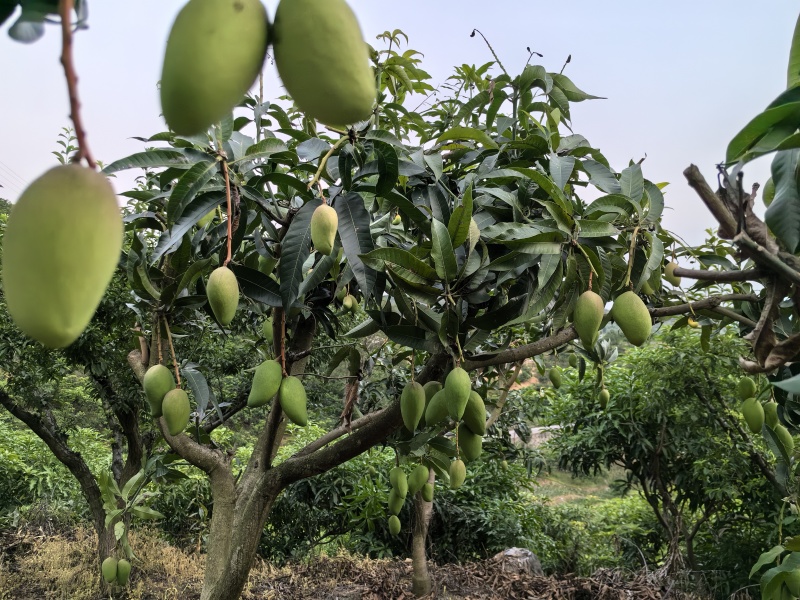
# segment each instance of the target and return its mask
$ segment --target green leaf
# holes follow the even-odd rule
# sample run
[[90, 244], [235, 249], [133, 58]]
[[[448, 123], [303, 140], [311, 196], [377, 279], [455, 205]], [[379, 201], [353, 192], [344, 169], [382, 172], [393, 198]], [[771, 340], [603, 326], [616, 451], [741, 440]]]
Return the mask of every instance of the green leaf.
[[173, 297], [177, 297], [184, 290], [190, 287], [192, 284], [215, 260], [209, 258], [207, 259], [202, 259], [192, 264], [183, 274], [179, 283]]
[[800, 373], [790, 378], [779, 381], [772, 382], [772, 385], [793, 394], [800, 395]]
[[432, 247], [431, 252], [437, 275], [441, 279], [448, 282], [453, 280], [457, 275], [458, 269], [456, 259], [448, 230], [440, 221], [434, 219], [432, 222]]
[[646, 195], [649, 202], [646, 217], [643, 223], [655, 223], [661, 218], [664, 207], [664, 196], [658, 186], [647, 180], [646, 179], [644, 186]]
[[139, 485], [141, 481], [145, 476], [144, 470], [140, 470], [129, 479], [123, 487], [121, 491], [121, 495], [123, 502], [127, 503], [130, 496], [130, 492]]
[[196, 225], [197, 221], [204, 216], [212, 209], [225, 200], [225, 192], [210, 192], [198, 196], [185, 208], [181, 217], [176, 221], [172, 227], [162, 233], [150, 259], [153, 265], [174, 246], [179, 243], [187, 232]]
[[302, 296], [318, 286], [328, 275], [335, 262], [335, 256], [338, 252], [338, 249], [335, 249], [331, 256], [325, 256], [317, 262], [312, 271], [304, 280], [300, 286], [299, 295]]
[[576, 161], [575, 157], [569, 156], [559, 156], [556, 154], [551, 154], [549, 158], [549, 166], [551, 177], [558, 188], [562, 190], [564, 189], [573, 171]]
[[218, 163], [215, 161], [202, 161], [195, 164], [183, 174], [174, 187], [171, 193], [167, 206], [167, 221], [171, 224], [181, 217], [183, 212], [200, 191], [214, 176], [216, 172]]
[[242, 293], [253, 300], [272, 307], [282, 307], [283, 305], [280, 288], [276, 282], [268, 276], [257, 270], [240, 265], [235, 265], [231, 263], [229, 267], [235, 274]]
[[602, 97], [594, 96], [582, 91], [565, 75], [558, 73], [552, 73], [550, 75], [555, 86], [561, 90], [570, 102], [579, 102], [590, 99], [605, 99]]
[[572, 214], [572, 208], [563, 192], [554, 182], [550, 177], [532, 168], [516, 167], [512, 167], [510, 170], [517, 172], [530, 179], [546, 192], [551, 199], [556, 202], [563, 211], [567, 214]]
[[115, 540], [119, 540], [125, 535], [126, 529], [125, 523], [122, 521], [120, 521], [115, 524], [114, 528]]
[[193, 368], [186, 368], [180, 369], [194, 397], [197, 407], [197, 411], [201, 420], [206, 411], [210, 397], [210, 390], [207, 381], [201, 372]]
[[792, 130], [797, 128], [800, 123], [800, 102], [792, 102], [768, 108], [751, 120], [730, 142], [726, 154], [726, 163], [733, 163], [739, 160], [775, 128], [785, 124]]
[[383, 270], [387, 264], [393, 267], [401, 267], [419, 276], [420, 280], [419, 283], [429, 283], [437, 280], [437, 274], [436, 270], [426, 263], [410, 252], [399, 248], [378, 248], [367, 254], [361, 255], [363, 262], [377, 271]]
[[399, 160], [396, 151], [392, 145], [378, 140], [373, 140], [373, 144], [378, 162], [379, 174], [375, 192], [377, 196], [384, 197], [392, 191], [397, 181], [399, 173]]
[[429, 338], [427, 332], [423, 329], [418, 327], [407, 325], [397, 325], [385, 328], [384, 332], [391, 341], [406, 347], [429, 352], [434, 352], [438, 350], [438, 343]]
[[749, 574], [749, 578], [752, 578], [754, 574], [760, 570], [760, 568], [775, 561], [786, 549], [783, 545], [778, 545], [767, 551], [762, 554], [752, 568]]
[[622, 189], [622, 193], [637, 202], [641, 202], [644, 192], [644, 180], [640, 165], [635, 164], [621, 171], [619, 183]]
[[280, 281], [280, 292], [284, 310], [288, 311], [298, 297], [300, 286], [303, 280], [303, 265], [310, 254], [311, 240], [311, 217], [316, 208], [322, 204], [321, 200], [315, 198], [307, 202], [298, 212], [292, 220], [286, 235], [281, 244], [281, 259], [279, 263]]
[[447, 141], [460, 140], [465, 139], [474, 141], [490, 149], [499, 149], [498, 145], [485, 131], [467, 127], [455, 127], [441, 134], [436, 142], [440, 144]]
[[105, 167], [102, 172], [107, 175], [128, 169], [137, 168], [142, 169], [175, 166], [182, 166], [190, 164], [190, 160], [184, 152], [179, 150], [151, 150], [145, 152], [137, 153], [116, 161]]
[[288, 150], [287, 146], [283, 141], [276, 138], [267, 138], [247, 148], [246, 152], [241, 158], [230, 163], [231, 164], [263, 158], [267, 158], [278, 152], [284, 152]]
[[142, 519], [149, 520], [154, 520], [161, 519], [165, 518], [163, 514], [151, 508], [144, 506], [134, 506], [132, 509], [133, 514], [137, 517]]
[[610, 168], [603, 164], [594, 160], [588, 159], [583, 161], [583, 166], [589, 176], [590, 183], [607, 194], [622, 194], [622, 188], [619, 182]]
[[794, 29], [790, 50], [787, 74], [787, 88], [793, 88], [800, 85], [800, 16], [799, 16]]
[[351, 191], [343, 197], [338, 197], [334, 204], [338, 217], [338, 231], [347, 260], [366, 301], [374, 294], [377, 278], [377, 272], [365, 265], [360, 256], [369, 253], [375, 248], [370, 229], [371, 220], [361, 195]]
[[462, 204], [453, 211], [448, 224], [448, 232], [451, 238], [453, 247], [458, 247], [466, 241], [469, 235], [469, 230], [472, 217], [473, 196], [472, 191], [472, 186], [468, 185], [465, 191]]
[[772, 163], [772, 176], [775, 186], [775, 197], [765, 213], [765, 220], [770, 229], [783, 243], [789, 252], [796, 253], [800, 247], [800, 148], [777, 153]]

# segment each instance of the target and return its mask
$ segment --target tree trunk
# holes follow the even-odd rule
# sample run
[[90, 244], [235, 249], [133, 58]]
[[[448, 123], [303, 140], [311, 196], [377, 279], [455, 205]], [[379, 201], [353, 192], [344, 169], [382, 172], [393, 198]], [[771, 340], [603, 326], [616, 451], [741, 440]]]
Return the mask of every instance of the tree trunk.
[[[431, 517], [433, 504], [423, 500], [421, 492], [416, 493], [414, 499], [414, 510], [415, 516], [412, 537], [412, 591], [416, 597], [422, 597], [431, 593], [432, 587], [432, 580], [428, 569], [426, 551], [427, 536]], [[435, 481], [435, 472], [430, 468], [428, 481], [432, 486]]]

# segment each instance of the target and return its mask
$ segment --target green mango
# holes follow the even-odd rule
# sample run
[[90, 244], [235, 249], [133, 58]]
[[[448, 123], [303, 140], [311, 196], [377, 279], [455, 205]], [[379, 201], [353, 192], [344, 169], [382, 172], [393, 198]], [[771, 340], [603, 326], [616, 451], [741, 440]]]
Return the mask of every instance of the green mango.
[[343, 307], [346, 311], [351, 312], [356, 312], [358, 305], [358, 303], [355, 297], [349, 294], [344, 296], [342, 301]]
[[165, 396], [169, 391], [175, 389], [176, 385], [171, 371], [166, 366], [158, 364], [151, 367], [147, 370], [143, 379], [143, 388], [150, 406], [151, 414], [155, 419], [162, 415], [162, 403]]
[[125, 559], [120, 559], [117, 565], [116, 580], [119, 585], [123, 587], [127, 585], [129, 578], [131, 570], [131, 565], [129, 561]]
[[389, 477], [392, 488], [396, 491], [398, 495], [404, 499], [406, 498], [408, 490], [408, 484], [407, 477], [403, 469], [398, 466], [391, 469]]
[[482, 436], [486, 434], [486, 410], [484, 401], [478, 393], [473, 390], [470, 394], [466, 408], [463, 415], [463, 421], [467, 428], [473, 433]]
[[680, 266], [676, 263], [671, 261], [666, 265], [664, 272], [664, 277], [672, 286], [676, 287], [680, 287], [681, 283], [681, 277], [679, 277], [674, 274], [674, 270]]
[[584, 347], [588, 349], [592, 348], [597, 337], [604, 314], [604, 303], [600, 295], [590, 290], [588, 290], [579, 296], [573, 312], [573, 320], [575, 329], [579, 336]]
[[416, 429], [423, 414], [425, 409], [425, 391], [422, 385], [416, 382], [411, 382], [405, 386], [401, 394], [401, 412], [404, 424], [407, 430], [413, 433]]
[[467, 372], [462, 367], [456, 367], [447, 375], [444, 387], [447, 393], [446, 397], [448, 412], [453, 419], [457, 421], [461, 419], [465, 410], [471, 391], [471, 381]]
[[482, 437], [472, 432], [462, 423], [458, 428], [458, 445], [461, 450], [461, 454], [467, 461], [473, 461], [480, 457], [482, 450]]
[[423, 465], [417, 465], [412, 471], [408, 479], [408, 492], [413, 495], [420, 491], [425, 483], [427, 483], [429, 476], [429, 468]]
[[394, 536], [400, 535], [401, 527], [401, 523], [399, 519], [396, 515], [391, 515], [388, 520], [388, 524], [390, 533]]
[[208, 283], [206, 289], [208, 301], [214, 315], [219, 323], [223, 326], [228, 326], [232, 321], [238, 308], [239, 296], [239, 289], [237, 280], [235, 274], [228, 268], [223, 266], [214, 270], [209, 277]]
[[402, 509], [405, 499], [404, 497], [400, 496], [398, 492], [393, 487], [391, 491], [390, 491], [388, 503], [389, 512], [394, 515], [398, 515]]
[[552, 385], [555, 389], [559, 389], [562, 383], [562, 378], [561, 371], [559, 367], [555, 366], [548, 371], [548, 377]]
[[317, 251], [325, 255], [330, 255], [333, 248], [338, 227], [338, 216], [336, 210], [327, 204], [322, 204], [313, 211], [310, 226], [312, 244]]
[[606, 409], [609, 399], [610, 401], [610, 391], [606, 388], [602, 388], [598, 395], [598, 401], [602, 409]]
[[441, 383], [437, 381], [431, 381], [422, 386], [425, 392], [426, 398], [426, 407], [433, 397], [438, 391], [442, 390], [443, 387]]
[[22, 332], [49, 348], [61, 348], [70, 345], [87, 327], [110, 281], [120, 259], [123, 231], [121, 214], [113, 189], [104, 175], [76, 164], [52, 168], [30, 184], [11, 208], [2, 243], [2, 282], [8, 313]]
[[422, 488], [421, 493], [422, 497], [425, 502], [432, 502], [434, 493], [434, 485], [430, 483], [425, 483]]
[[765, 416], [765, 421], [768, 426], [773, 429], [779, 423], [778, 412], [778, 407], [777, 403], [773, 401], [769, 401], [763, 405]]
[[273, 54], [280, 77], [286, 89], [300, 109], [311, 117], [329, 125], [346, 125], [370, 118], [377, 93], [375, 76], [371, 68], [368, 47], [363, 38], [357, 19], [345, 0], [282, 0], [277, 7], [273, 31]]
[[793, 453], [794, 445], [794, 441], [792, 436], [784, 425], [779, 424], [774, 427], [775, 434], [781, 442], [785, 449], [787, 453], [791, 455]]
[[254, 83], [261, 70], [267, 50], [269, 25], [266, 11], [260, 0], [190, 0], [178, 14], [168, 37], [162, 70], [160, 92], [162, 109], [166, 122], [173, 131], [184, 136], [202, 134], [212, 125], [230, 114]]
[[201, 218], [197, 223], [198, 228], [204, 227], [212, 221], [216, 215], [217, 210], [218, 209], [214, 208]]
[[427, 427], [433, 427], [437, 425], [448, 416], [448, 410], [447, 391], [445, 388], [434, 394], [427, 406], [425, 413], [425, 422]]
[[579, 363], [577, 355], [575, 353], [571, 353], [568, 358], [569, 366], [573, 368], [577, 368]]
[[280, 388], [283, 377], [281, 364], [274, 360], [266, 360], [256, 370], [247, 402], [247, 406], [253, 408], [261, 406], [268, 402], [273, 398]]
[[749, 398], [742, 403], [741, 410], [743, 416], [748, 426], [752, 433], [761, 433], [765, 418], [765, 413], [763, 408], [756, 398]]
[[271, 275], [278, 261], [276, 258], [270, 256], [269, 258], [259, 255], [258, 260], [258, 270], [263, 273], [267, 275]]
[[652, 319], [646, 306], [636, 293], [632, 291], [628, 291], [618, 296], [614, 303], [611, 312], [612, 317], [618, 325], [629, 342], [636, 346], [640, 346], [649, 338], [652, 327]]
[[450, 485], [451, 489], [459, 489], [463, 484], [466, 477], [466, 468], [465, 464], [462, 460], [458, 459], [451, 463], [449, 469]]
[[101, 568], [102, 576], [104, 580], [108, 583], [112, 583], [116, 581], [117, 577], [117, 573], [118, 563], [117, 559], [113, 557], [107, 557], [102, 563]]
[[268, 345], [272, 346], [274, 339], [273, 323], [272, 318], [267, 317], [262, 324], [262, 333]]
[[305, 390], [301, 380], [293, 376], [288, 376], [282, 380], [279, 390], [279, 400], [283, 410], [291, 421], [300, 426], [306, 426], [308, 422], [307, 409], [307, 398]]
[[186, 392], [178, 387], [165, 394], [162, 405], [163, 417], [166, 423], [170, 435], [175, 436], [184, 431], [189, 422], [190, 416], [190, 404], [188, 396]]
[[740, 400], [743, 401], [755, 396], [757, 391], [757, 384], [751, 377], [741, 377], [737, 384], [737, 395]]

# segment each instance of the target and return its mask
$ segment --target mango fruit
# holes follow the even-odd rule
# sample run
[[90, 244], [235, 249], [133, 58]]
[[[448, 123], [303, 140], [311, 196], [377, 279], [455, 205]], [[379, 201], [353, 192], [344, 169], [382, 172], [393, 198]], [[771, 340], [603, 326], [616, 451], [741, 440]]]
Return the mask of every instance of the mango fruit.
[[125, 559], [120, 559], [117, 565], [116, 580], [119, 585], [123, 587], [127, 585], [129, 578], [131, 570], [131, 565], [129, 561]]
[[267, 360], [257, 367], [253, 379], [250, 392], [248, 397], [247, 406], [253, 408], [261, 406], [268, 402], [273, 398], [280, 388], [283, 377], [281, 364], [274, 360]]
[[451, 463], [449, 469], [450, 485], [451, 489], [459, 489], [464, 482], [466, 477], [466, 469], [465, 464], [462, 460], [458, 459]]
[[486, 410], [484, 401], [478, 393], [473, 390], [470, 394], [466, 408], [463, 415], [463, 421], [467, 428], [473, 433], [482, 436], [486, 434]]
[[267, 49], [269, 24], [265, 8], [260, 0], [190, 0], [178, 14], [168, 37], [161, 77], [160, 97], [164, 118], [171, 129], [180, 135], [193, 135], [205, 133], [210, 126], [230, 114], [256, 80], [263, 64]]
[[793, 438], [786, 427], [781, 424], [777, 424], [774, 429], [776, 435], [786, 450], [788, 454], [792, 454], [794, 447], [794, 442]]
[[175, 388], [166, 394], [163, 400], [162, 407], [163, 417], [166, 423], [170, 435], [175, 436], [182, 432], [189, 423], [190, 413], [190, 404], [188, 396], [186, 392], [179, 388]]
[[602, 409], [606, 409], [609, 399], [610, 401], [610, 391], [606, 388], [602, 388], [598, 395], [598, 401]]
[[214, 208], [201, 218], [197, 223], [198, 228], [204, 227], [212, 221], [216, 215], [217, 210]]
[[674, 274], [674, 270], [680, 266], [676, 263], [671, 261], [667, 263], [664, 272], [664, 277], [672, 286], [676, 287], [680, 287], [681, 283], [681, 277], [679, 277]]
[[235, 274], [228, 268], [223, 266], [214, 270], [209, 277], [208, 283], [206, 289], [208, 301], [214, 315], [218, 322], [223, 326], [228, 326], [232, 321], [238, 308], [239, 296], [239, 289], [237, 280]]
[[402, 224], [402, 220], [401, 216], [399, 214], [395, 215], [395, 216], [392, 221], [392, 225], [396, 226], [400, 226]]
[[559, 367], [555, 366], [548, 371], [548, 377], [552, 385], [555, 389], [559, 389], [562, 383], [562, 377], [561, 372]]
[[271, 317], [267, 317], [262, 324], [262, 333], [268, 345], [272, 346], [274, 339], [273, 322]]
[[429, 468], [420, 464], [414, 468], [408, 478], [408, 492], [413, 495], [420, 491], [425, 483], [427, 483], [429, 476]]
[[102, 563], [101, 568], [102, 576], [105, 582], [112, 583], [116, 581], [117, 577], [117, 572], [118, 562], [115, 557], [107, 557]]
[[358, 304], [356, 298], [350, 294], [346, 294], [342, 301], [343, 307], [346, 311], [350, 312], [354, 312], [357, 308]]
[[741, 377], [737, 383], [737, 395], [739, 399], [743, 401], [756, 395], [757, 389], [756, 381], [749, 377]]
[[283, 410], [291, 421], [296, 424], [302, 426], [306, 426], [308, 422], [307, 409], [307, 398], [305, 390], [301, 380], [294, 376], [288, 376], [282, 380], [279, 389], [279, 400]]
[[330, 255], [333, 248], [338, 227], [338, 216], [335, 209], [326, 204], [322, 204], [313, 211], [310, 226], [312, 243], [317, 252], [326, 255]]
[[595, 342], [597, 338], [599, 330], [604, 314], [604, 303], [600, 295], [590, 290], [588, 290], [579, 296], [573, 312], [573, 320], [575, 329], [584, 347], [588, 349], [593, 348]]
[[422, 386], [425, 392], [426, 398], [426, 407], [436, 393], [440, 391], [443, 387], [441, 383], [437, 381], [431, 381]]
[[769, 401], [763, 405], [765, 416], [765, 422], [767, 426], [774, 429], [779, 422], [778, 413], [778, 407], [777, 403], [773, 401]]
[[741, 410], [744, 419], [752, 433], [760, 433], [765, 420], [765, 415], [763, 407], [757, 399], [753, 398], [749, 398], [742, 403]]
[[404, 470], [398, 466], [390, 470], [389, 478], [392, 488], [397, 491], [398, 495], [405, 499], [408, 491], [408, 486], [407, 477]]
[[429, 483], [425, 483], [422, 488], [421, 493], [422, 497], [425, 502], [432, 502], [433, 500], [434, 488], [433, 484]]
[[416, 382], [411, 382], [406, 385], [401, 394], [401, 412], [404, 424], [407, 430], [413, 433], [416, 429], [425, 410], [425, 392], [423, 386]]
[[646, 281], [642, 284], [641, 291], [642, 293], [646, 295], [651, 296], [655, 294], [654, 290], [648, 281]]
[[482, 450], [482, 437], [472, 432], [462, 423], [458, 428], [458, 445], [461, 451], [461, 455], [469, 461], [473, 461], [480, 457]]
[[577, 368], [579, 364], [577, 355], [575, 353], [571, 353], [569, 356], [568, 360], [569, 366], [573, 368]]
[[105, 176], [82, 166], [71, 164], [50, 169], [27, 187], [11, 210], [3, 237], [2, 264], [2, 280], [8, 312], [21, 331], [50, 349], [69, 346], [86, 328], [94, 314], [120, 260], [123, 230], [122, 218], [113, 189]]
[[448, 412], [453, 419], [457, 421], [461, 419], [467, 404], [471, 390], [471, 381], [467, 372], [462, 367], [455, 367], [447, 376], [445, 382], [446, 397]]
[[162, 403], [165, 396], [169, 391], [175, 389], [176, 385], [171, 371], [166, 366], [158, 364], [151, 367], [147, 370], [143, 379], [143, 387], [150, 407], [151, 415], [156, 418], [162, 416]]
[[257, 267], [259, 271], [267, 275], [271, 275], [278, 261], [277, 259], [271, 256], [270, 257], [266, 257], [259, 255], [258, 259], [258, 263]]
[[391, 515], [388, 520], [388, 524], [390, 533], [394, 536], [399, 535], [401, 528], [401, 523], [399, 519], [396, 515]]
[[273, 51], [276, 65], [282, 82], [298, 107], [309, 116], [329, 125], [343, 125], [369, 119], [377, 95], [376, 82], [370, 63], [368, 47], [363, 38], [357, 19], [345, 0], [281, 0], [276, 11], [273, 32]]
[[425, 415], [425, 422], [427, 427], [433, 427], [437, 425], [448, 416], [448, 410], [447, 393], [446, 389], [442, 389], [434, 394], [426, 408]]
[[636, 346], [641, 346], [650, 336], [652, 321], [647, 307], [635, 292], [627, 291], [616, 298], [611, 311], [612, 318], [618, 325], [629, 342]]
[[396, 489], [392, 488], [392, 489], [389, 495], [388, 504], [389, 512], [393, 515], [398, 515], [402, 509], [403, 505], [404, 505], [405, 497], [400, 496], [400, 495]]

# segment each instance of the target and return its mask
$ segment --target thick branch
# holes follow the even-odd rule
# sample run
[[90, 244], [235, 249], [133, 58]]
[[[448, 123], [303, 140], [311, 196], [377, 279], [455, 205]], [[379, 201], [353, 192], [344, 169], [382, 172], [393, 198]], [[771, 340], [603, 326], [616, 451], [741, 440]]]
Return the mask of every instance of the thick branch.
[[672, 316], [689, 313], [693, 310], [695, 311], [711, 309], [715, 309], [723, 302], [758, 302], [758, 297], [754, 295], [744, 294], [726, 294], [728, 295], [713, 296], [694, 302], [662, 307], [649, 310], [652, 317], [657, 318]]
[[699, 270], [677, 267], [674, 271], [674, 275], [691, 279], [721, 282], [736, 282], [761, 279], [764, 275], [763, 271], [759, 269], [725, 271], [707, 270]]
[[751, 328], [755, 328], [757, 325], [757, 323], [748, 318], [733, 311], [724, 307], [717, 307], [712, 310], [713, 312], [727, 318], [729, 318]]
[[772, 271], [777, 275], [785, 277], [794, 284], [800, 284], [800, 273], [789, 264], [795, 264], [794, 257], [790, 257], [782, 252], [780, 258], [742, 232], [735, 237], [733, 242], [749, 250], [753, 261]]
[[534, 356], [545, 353], [561, 346], [579, 337], [572, 325], [555, 334], [533, 343], [509, 349], [484, 358], [480, 356], [465, 361], [462, 367], [468, 371], [483, 367], [499, 365], [521, 361]]
[[720, 225], [719, 232], [720, 237], [724, 239], [732, 239], [736, 233], [737, 227], [736, 221], [721, 198], [712, 190], [699, 170], [696, 165], [691, 165], [684, 170], [684, 174], [689, 184], [696, 192]]
[[157, 419], [157, 423], [165, 440], [174, 451], [193, 465], [204, 471], [213, 478], [215, 473], [225, 472], [232, 478], [228, 470], [226, 461], [222, 454], [216, 451], [197, 443], [187, 435], [182, 433], [175, 436], [170, 434], [165, 421], [163, 417]]

